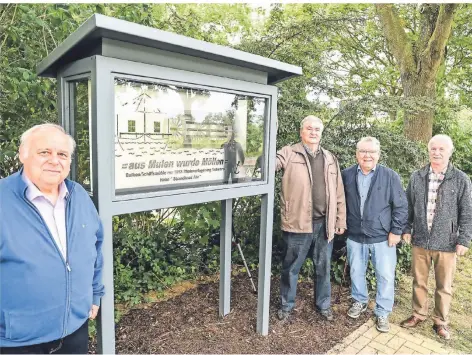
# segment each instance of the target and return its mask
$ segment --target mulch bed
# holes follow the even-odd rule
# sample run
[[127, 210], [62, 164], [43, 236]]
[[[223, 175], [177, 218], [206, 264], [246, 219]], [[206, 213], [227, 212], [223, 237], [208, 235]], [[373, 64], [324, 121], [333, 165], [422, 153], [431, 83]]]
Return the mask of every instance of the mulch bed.
[[[231, 293], [231, 313], [223, 319], [218, 318], [218, 282], [214, 282], [203, 284], [169, 300], [152, 304], [145, 309], [133, 309], [124, 315], [116, 327], [116, 352], [121, 354], [130, 353], [256, 353], [323, 353], [327, 351], [371, 317], [373, 313], [369, 310], [355, 321], [347, 317], [346, 313], [351, 303], [349, 288], [333, 285], [332, 294], [335, 322], [324, 321], [314, 310], [313, 301], [313, 283], [309, 281], [299, 283], [296, 307], [290, 318], [283, 322], [279, 321], [276, 316], [279, 303], [279, 277], [272, 278], [270, 306], [269, 336], [261, 336], [256, 333], [257, 303], [257, 296], [252, 292], [249, 279], [243, 273], [232, 278]], [[95, 350], [92, 344], [90, 351]]]

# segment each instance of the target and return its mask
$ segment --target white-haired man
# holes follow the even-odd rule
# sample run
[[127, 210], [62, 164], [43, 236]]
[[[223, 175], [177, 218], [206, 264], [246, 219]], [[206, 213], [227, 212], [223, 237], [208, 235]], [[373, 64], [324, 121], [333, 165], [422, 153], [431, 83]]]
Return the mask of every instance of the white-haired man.
[[437, 335], [445, 339], [450, 339], [451, 335], [447, 327], [449, 310], [452, 298], [452, 286], [456, 265], [456, 258], [465, 254], [469, 248], [472, 237], [472, 191], [470, 178], [463, 172], [453, 166], [449, 161], [454, 149], [451, 138], [446, 135], [435, 135], [429, 142], [428, 147], [430, 164], [412, 174], [407, 190], [409, 208], [407, 225], [404, 231], [403, 239], [413, 245], [412, 252], [413, 290], [412, 304], [413, 312], [412, 316], [401, 323], [401, 327], [414, 328], [428, 317], [428, 290], [427, 286], [430, 268], [433, 262], [436, 283], [435, 298], [435, 305], [432, 319], [434, 323], [433, 328]]
[[327, 320], [332, 320], [331, 299], [330, 268], [334, 234], [343, 234], [346, 227], [344, 190], [338, 163], [334, 155], [320, 146], [323, 129], [323, 122], [316, 116], [307, 116], [302, 121], [300, 127], [301, 142], [296, 144], [283, 147], [277, 154], [276, 170], [284, 169], [281, 192], [281, 228], [283, 232], [284, 248], [281, 276], [281, 307], [278, 312], [278, 318], [283, 321], [290, 315], [295, 304], [296, 290], [299, 271], [308, 254], [313, 261], [316, 277], [315, 286], [315, 306], [318, 312]]
[[406, 223], [408, 209], [406, 197], [399, 176], [395, 171], [379, 164], [380, 152], [380, 143], [375, 137], [364, 137], [357, 143], [356, 156], [358, 163], [346, 169], [342, 173], [346, 196], [347, 214], [347, 251], [350, 270], [352, 297], [354, 301], [352, 306], [348, 311], [348, 317], [357, 318], [366, 310], [369, 297], [366, 282], [366, 272], [370, 253], [377, 280], [376, 306], [374, 310], [377, 320], [376, 329], [384, 333], [390, 330], [388, 318], [393, 308], [396, 259], [396, 245], [401, 239], [401, 235]]
[[65, 133], [61, 126], [50, 124], [43, 124], [31, 128], [22, 135], [19, 156], [23, 166], [20, 171], [0, 181], [0, 276], [1, 281], [0, 300], [1, 304], [0, 325], [0, 353], [56, 353], [83, 354], [88, 352], [88, 320], [96, 317], [104, 290], [101, 280], [102, 257], [101, 248], [103, 235], [101, 221], [87, 192], [78, 184], [66, 179], [70, 169], [71, 159], [75, 146], [73, 138]]

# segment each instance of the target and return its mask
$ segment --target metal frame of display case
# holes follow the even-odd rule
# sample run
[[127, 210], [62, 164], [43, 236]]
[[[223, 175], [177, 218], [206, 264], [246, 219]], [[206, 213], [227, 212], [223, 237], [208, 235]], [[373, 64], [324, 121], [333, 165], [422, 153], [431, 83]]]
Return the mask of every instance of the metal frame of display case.
[[[58, 85], [58, 106], [59, 120], [68, 133], [74, 135], [74, 94], [70, 87], [77, 81], [87, 79], [91, 80], [91, 123], [90, 130], [91, 158], [91, 196], [99, 212], [104, 227], [103, 254], [103, 281], [106, 292], [102, 300], [98, 325], [98, 350], [103, 353], [115, 353], [113, 270], [113, 234], [112, 217], [116, 215], [216, 201], [221, 201], [222, 212], [220, 246], [220, 281], [219, 314], [223, 317], [230, 312], [232, 199], [247, 196], [261, 195], [261, 211], [257, 319], [257, 333], [268, 335], [269, 307], [275, 172], [277, 104], [277, 88], [270, 84], [301, 74], [301, 68], [228, 48], [112, 18], [95, 14], [38, 65], [37, 70], [40, 76], [56, 76]], [[184, 186], [178, 189], [116, 195], [114, 185], [114, 101], [114, 77], [123, 77], [160, 83], [169, 83], [232, 93], [252, 95], [266, 98], [264, 125], [264, 175], [262, 180], [234, 184], [198, 187]], [[73, 165], [70, 178], [75, 179], [76, 171]]]

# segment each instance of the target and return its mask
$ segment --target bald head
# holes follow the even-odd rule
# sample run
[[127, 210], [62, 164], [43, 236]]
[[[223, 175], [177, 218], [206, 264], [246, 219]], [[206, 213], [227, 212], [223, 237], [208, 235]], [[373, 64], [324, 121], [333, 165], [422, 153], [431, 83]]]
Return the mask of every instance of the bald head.
[[62, 133], [67, 137], [69, 144], [69, 154], [73, 155], [76, 145], [75, 141], [72, 136], [67, 134], [62, 126], [55, 124], [48, 123], [44, 124], [36, 125], [26, 131], [21, 135], [20, 142], [20, 154], [28, 154], [28, 146], [31, 141], [38, 134], [42, 135], [43, 134], [47, 134], [50, 132], [58, 131]]
[[62, 127], [54, 124], [45, 124], [32, 127], [21, 136], [20, 153], [20, 160], [23, 164], [23, 173], [40, 191], [49, 196], [56, 196], [60, 185], [69, 174], [72, 155], [75, 147], [75, 143], [72, 137], [66, 133]]

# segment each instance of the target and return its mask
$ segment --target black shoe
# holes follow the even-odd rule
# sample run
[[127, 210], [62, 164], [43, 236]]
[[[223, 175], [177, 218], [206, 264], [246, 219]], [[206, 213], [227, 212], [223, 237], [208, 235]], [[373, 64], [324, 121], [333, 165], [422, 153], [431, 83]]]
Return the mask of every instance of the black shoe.
[[281, 309], [279, 309], [277, 313], [277, 315], [278, 319], [282, 321], [282, 320], [286, 320], [290, 315], [291, 312], [289, 311], [285, 311]]
[[318, 310], [319, 314], [325, 318], [326, 320], [330, 321], [334, 320], [334, 316], [332, 311], [331, 308], [327, 308], [329, 309]]

